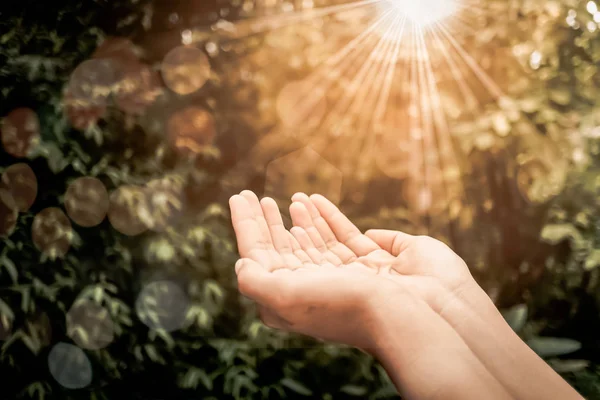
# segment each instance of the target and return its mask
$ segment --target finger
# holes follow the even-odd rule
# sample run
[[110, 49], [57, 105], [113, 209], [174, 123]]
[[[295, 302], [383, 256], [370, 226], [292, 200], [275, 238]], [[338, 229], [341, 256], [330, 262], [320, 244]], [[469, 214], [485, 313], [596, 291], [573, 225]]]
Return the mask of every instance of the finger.
[[408, 241], [414, 238], [412, 235], [397, 231], [377, 229], [368, 230], [368, 231], [364, 234], [383, 249], [395, 256], [397, 256], [406, 248]]
[[331, 252], [338, 256], [343, 263], [347, 264], [357, 259], [356, 254], [345, 245], [339, 241], [326, 220], [324, 219], [319, 211], [307, 195], [303, 193], [296, 193], [292, 198], [293, 201], [298, 201], [305, 205], [310, 215], [314, 225], [321, 236], [327, 247]]
[[264, 213], [258, 198], [254, 192], [248, 190], [244, 190], [240, 194], [248, 203], [252, 214], [259, 229], [260, 233], [261, 241], [265, 243], [266, 253], [266, 257], [268, 260], [269, 269], [271, 270], [283, 267], [287, 264], [280, 255], [276, 253], [270, 230], [266, 221]]
[[238, 289], [243, 295], [263, 305], [266, 305], [273, 301], [273, 297], [276, 292], [275, 286], [276, 280], [272, 274], [268, 270], [252, 259], [242, 258], [236, 264], [235, 268], [238, 281]]
[[239, 195], [234, 195], [229, 200], [233, 227], [235, 232], [238, 245], [238, 249], [242, 257], [249, 257], [266, 266], [270, 264], [270, 259], [268, 255], [268, 243], [262, 234], [247, 200], [243, 197]]
[[250, 206], [261, 233], [262, 236], [267, 244], [267, 247], [274, 247], [272, 241], [271, 234], [263, 213], [263, 210], [260, 203], [258, 198], [254, 192], [248, 190], [244, 190], [239, 194], [247, 200]]
[[314, 224], [310, 215], [305, 205], [300, 202], [294, 202], [290, 207], [290, 214], [294, 225], [302, 228], [308, 235], [314, 247], [324, 255], [326, 260], [335, 265], [342, 265], [343, 263], [341, 259], [337, 255], [330, 251]]
[[289, 237], [288, 232], [285, 228], [279, 209], [275, 201], [271, 198], [263, 198], [260, 202], [275, 250], [280, 254], [283, 259], [284, 265], [280, 266], [295, 269], [301, 267], [302, 263], [293, 252]]
[[299, 243], [292, 233], [288, 231], [287, 233], [291, 244], [293, 253], [294, 253], [303, 264], [313, 264], [312, 260], [308, 254], [304, 251]]
[[268, 228], [274, 246], [277, 251], [291, 253], [291, 247], [281, 215], [277, 203], [271, 198], [266, 197], [259, 202]]
[[310, 258], [314, 264], [318, 265], [322, 265], [327, 262], [327, 261], [323, 253], [318, 250], [307, 233], [304, 229], [298, 226], [293, 226], [290, 231], [301, 247]]
[[310, 199], [316, 207], [321, 215], [331, 228], [338, 240], [345, 245], [358, 256], [364, 256], [375, 250], [381, 249], [373, 240], [362, 234], [358, 228], [331, 202], [321, 195], [311, 195]]

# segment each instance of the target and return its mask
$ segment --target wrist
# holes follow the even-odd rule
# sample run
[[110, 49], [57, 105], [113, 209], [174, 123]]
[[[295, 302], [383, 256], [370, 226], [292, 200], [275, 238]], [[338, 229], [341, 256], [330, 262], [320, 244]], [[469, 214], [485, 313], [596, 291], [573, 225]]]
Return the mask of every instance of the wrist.
[[[397, 289], [392, 286], [379, 291], [371, 299], [369, 307], [371, 319], [370, 327], [371, 348], [367, 350], [380, 362], [400, 392], [408, 398], [421, 399], [479, 399], [492, 393], [490, 398], [501, 399], [509, 398], [504, 389], [485, 368], [451, 326], [444, 320], [423, 300], [406, 292], [398, 285]], [[470, 382], [465, 383], [463, 376], [471, 376]], [[448, 360], [452, 360], [452, 367], [448, 368]]]
[[399, 285], [392, 282], [389, 283], [379, 284], [376, 289], [370, 292], [364, 300], [366, 320], [366, 330], [368, 341], [366, 350], [378, 359], [381, 355], [382, 351], [400, 338], [410, 335], [411, 329], [397, 325], [404, 325], [404, 321], [409, 321], [417, 316], [417, 308], [422, 305], [418, 299], [410, 295]]
[[440, 314], [466, 342], [474, 353], [484, 365], [513, 396], [520, 399], [535, 400], [549, 398], [580, 399], [574, 390], [539, 357], [521, 339], [511, 328], [488, 295], [473, 279], [450, 297], [442, 308]]

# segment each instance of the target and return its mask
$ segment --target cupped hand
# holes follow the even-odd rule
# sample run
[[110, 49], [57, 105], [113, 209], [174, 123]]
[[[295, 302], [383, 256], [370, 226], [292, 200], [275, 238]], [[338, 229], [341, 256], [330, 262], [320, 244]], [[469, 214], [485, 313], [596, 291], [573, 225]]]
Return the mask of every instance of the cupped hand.
[[[289, 231], [284, 227], [278, 206], [273, 199], [265, 198], [259, 201], [255, 194], [249, 191], [244, 191], [230, 199], [231, 214], [241, 259], [236, 265], [239, 289], [244, 295], [258, 302], [262, 320], [269, 326], [296, 332], [326, 340], [339, 342], [363, 348], [372, 347], [370, 325], [365, 323], [368, 319], [369, 309], [378, 297], [373, 294], [385, 292], [385, 288], [396, 284], [391, 281], [384, 281], [367, 262], [349, 254], [343, 262], [322, 250], [322, 244], [310, 229], [306, 230], [296, 227]], [[306, 216], [307, 211], [301, 203], [291, 205], [292, 215]], [[394, 286], [393, 291], [397, 294], [402, 293], [402, 288]], [[383, 257], [389, 256], [386, 252], [380, 251]]]
[[[410, 266], [409, 261], [401, 257], [405, 250], [394, 256], [394, 239], [387, 250], [375, 242], [381, 238], [390, 239], [387, 233], [378, 232], [373, 238], [363, 234], [332, 204], [319, 196], [310, 199], [304, 195], [296, 195], [289, 210], [295, 225], [289, 232], [285, 228], [276, 203], [268, 197], [259, 201], [253, 192], [245, 191], [230, 199], [231, 214], [241, 258], [236, 265], [239, 290], [246, 296], [257, 302], [263, 322], [269, 326], [361, 348], [378, 357], [402, 393], [412, 399], [479, 399], [484, 393], [488, 398], [503, 399], [509, 398], [501, 385], [485, 368], [454, 329], [435, 312], [404, 280], [402, 269]], [[436, 270], [433, 264], [423, 270], [433, 277]], [[464, 376], [472, 377], [466, 385], [463, 381]], [[452, 360], [452, 368], [448, 368], [448, 360]]]
[[336, 265], [353, 260], [370, 267], [374, 271], [398, 282], [424, 300], [435, 310], [441, 314], [448, 305], [460, 297], [464, 290], [478, 288], [465, 262], [444, 243], [427, 236], [414, 236], [402, 232], [376, 229], [367, 231], [364, 235], [332, 202], [320, 195], [307, 196], [303, 193], [297, 193], [292, 197], [293, 203], [290, 209], [292, 220], [296, 227], [292, 228], [292, 232], [299, 227], [308, 233], [324, 257], [330, 262]]
[[[380, 275], [396, 282], [401, 287], [423, 300], [436, 314], [450, 325], [482, 363], [515, 398], [535, 400], [549, 398], [581, 399], [579, 395], [530, 349], [510, 328], [489, 297], [475, 281], [463, 260], [446, 245], [430, 237], [414, 236], [402, 232], [383, 230], [369, 230], [364, 234], [333, 204], [323, 196], [298, 193], [292, 197], [291, 217], [294, 223], [308, 233], [325, 258], [335, 265], [351, 260], [370, 267]], [[535, 371], [536, 379], [532, 379], [530, 371]], [[502, 348], [502, 354], [497, 353]]]

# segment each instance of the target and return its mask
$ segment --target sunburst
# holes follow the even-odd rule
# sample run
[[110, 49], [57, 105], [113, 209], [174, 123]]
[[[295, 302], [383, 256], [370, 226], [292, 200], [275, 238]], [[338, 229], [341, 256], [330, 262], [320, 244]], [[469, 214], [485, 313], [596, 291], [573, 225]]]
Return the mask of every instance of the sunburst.
[[277, 109], [282, 125], [274, 129], [274, 136], [293, 129], [302, 142], [327, 155], [345, 174], [371, 168], [374, 162], [387, 175], [406, 180], [411, 187], [408, 201], [416, 213], [423, 216], [446, 213], [450, 204], [465, 195], [460, 179], [461, 173], [444, 100], [448, 90], [444, 85], [451, 86], [452, 95], [462, 100], [460, 110], [474, 110], [482, 105], [481, 94], [483, 88], [488, 101], [506, 101], [506, 96], [465, 47], [463, 39], [477, 34], [491, 12], [478, 0], [364, 0], [337, 4], [244, 20], [217, 31], [229, 40], [285, 28], [295, 24], [322, 19], [327, 23], [329, 16], [361, 12], [367, 22], [357, 29], [357, 36], [344, 44], [302, 80], [292, 82], [280, 92]]

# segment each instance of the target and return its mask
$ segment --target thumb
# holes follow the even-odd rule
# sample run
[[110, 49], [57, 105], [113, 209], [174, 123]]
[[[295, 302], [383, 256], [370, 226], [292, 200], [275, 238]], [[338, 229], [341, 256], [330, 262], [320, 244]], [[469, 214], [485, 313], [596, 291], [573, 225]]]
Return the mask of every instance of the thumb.
[[275, 280], [271, 273], [254, 260], [242, 258], [236, 262], [235, 269], [238, 281], [238, 288], [241, 294], [261, 304], [269, 304], [269, 298], [274, 291], [273, 284]]
[[366, 232], [365, 235], [375, 242], [379, 247], [395, 256], [397, 256], [406, 248], [408, 243], [414, 236], [403, 232], [390, 230], [376, 229], [371, 229]]

